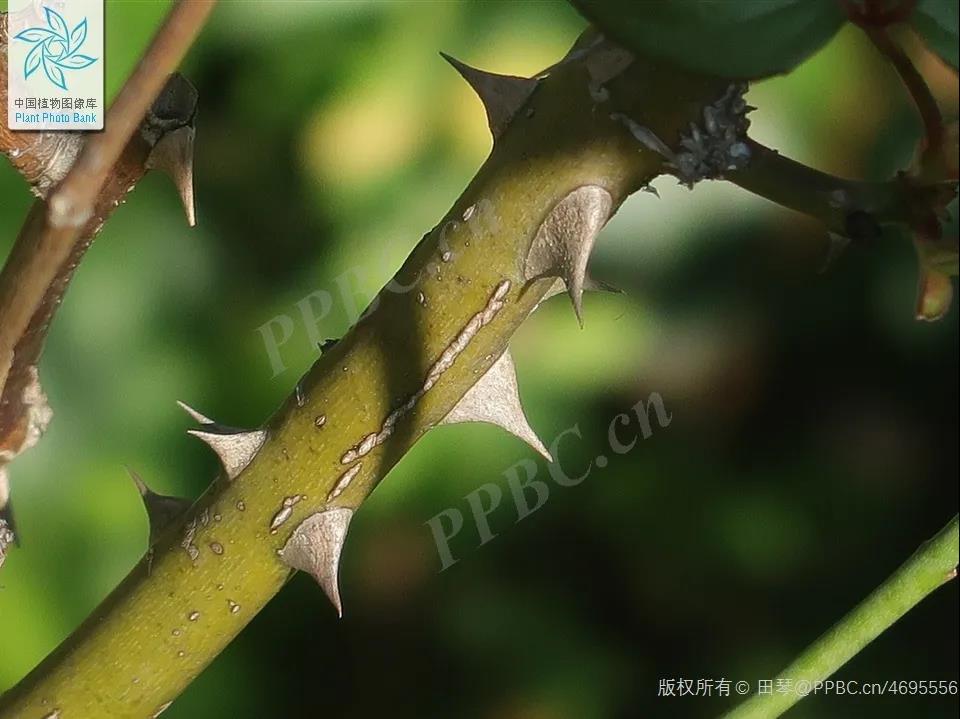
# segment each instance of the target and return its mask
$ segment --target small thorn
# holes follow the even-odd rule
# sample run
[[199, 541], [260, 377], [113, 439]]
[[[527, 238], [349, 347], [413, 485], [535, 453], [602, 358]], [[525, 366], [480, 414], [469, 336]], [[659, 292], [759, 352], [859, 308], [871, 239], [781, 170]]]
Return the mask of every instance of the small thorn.
[[472, 67], [442, 52], [441, 56], [467, 81], [479, 97], [487, 113], [488, 124], [495, 140], [501, 135], [517, 111], [523, 106], [538, 84], [536, 79], [490, 73]]
[[[589, 292], [600, 292], [614, 294], [625, 294], [625, 291], [608, 283], [598, 280], [587, 274], [583, 287], [584, 291]], [[558, 278], [544, 296], [542, 301], [561, 294], [566, 294], [567, 290], [564, 281]]]
[[638, 142], [647, 149], [659, 155], [666, 160], [672, 160], [674, 157], [674, 153], [668, 145], [662, 140], [650, 129], [640, 124], [628, 116], [622, 113], [612, 113], [609, 119], [623, 123]]
[[173, 182], [181, 199], [188, 223], [192, 227], [196, 225], [193, 180], [193, 158], [195, 131], [193, 126], [183, 126], [163, 134], [151, 150], [145, 164], [148, 169], [157, 169], [166, 174]]
[[289, 567], [311, 574], [329, 598], [337, 612], [338, 616], [342, 618], [343, 612], [338, 583], [339, 564], [348, 528], [353, 516], [354, 510], [343, 507], [336, 507], [312, 514], [296, 527], [279, 553], [282, 560]]
[[549, 461], [553, 461], [549, 452], [529, 425], [521, 404], [514, 363], [508, 349], [504, 352], [443, 419], [440, 424], [454, 424], [468, 422], [484, 422], [498, 426], [524, 441]]
[[577, 316], [578, 321], [582, 328], [582, 294], [587, 287], [587, 264], [597, 235], [608, 219], [612, 210], [612, 198], [605, 189], [594, 185], [586, 185], [572, 191], [557, 204], [542, 223], [532, 243], [525, 261], [524, 274], [527, 280], [553, 276], [563, 280]]
[[626, 294], [625, 291], [608, 283], [595, 279], [588, 274], [585, 279], [584, 286], [585, 291], [609, 293], [610, 294]]
[[322, 341], [317, 343], [318, 348], [321, 354], [321, 355], [325, 354], [335, 347], [339, 340], [338, 338], [327, 338]]
[[215, 421], [204, 415], [184, 402], [177, 399], [177, 405], [191, 417], [196, 422], [201, 425], [217, 425]]
[[188, 430], [188, 434], [199, 438], [211, 447], [220, 459], [228, 478], [232, 480], [236, 478], [254, 458], [266, 439], [267, 430], [258, 430], [224, 433], [202, 430]]
[[149, 543], [152, 546], [165, 529], [193, 504], [190, 500], [178, 497], [158, 494], [151, 490], [136, 472], [128, 467], [126, 469], [141, 497], [147, 513], [150, 528]]

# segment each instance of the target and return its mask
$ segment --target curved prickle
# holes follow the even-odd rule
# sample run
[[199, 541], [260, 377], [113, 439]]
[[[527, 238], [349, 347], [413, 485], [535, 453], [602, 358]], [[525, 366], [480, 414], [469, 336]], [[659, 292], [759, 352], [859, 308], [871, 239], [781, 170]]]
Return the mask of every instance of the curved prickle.
[[523, 106], [538, 84], [538, 79], [496, 74], [474, 68], [442, 52], [442, 57], [449, 62], [476, 92], [484, 106], [491, 132], [495, 140], [500, 136], [518, 110]]
[[187, 433], [200, 439], [210, 446], [219, 457], [228, 479], [233, 480], [243, 471], [256, 455], [266, 440], [267, 434], [266, 429], [243, 430], [218, 423], [178, 399], [177, 404], [189, 415], [201, 425], [201, 429], [190, 429]]
[[468, 391], [447, 415], [443, 419], [440, 424], [454, 424], [468, 422], [483, 422], [499, 426], [525, 442], [549, 461], [554, 461], [549, 452], [530, 426], [523, 410], [519, 394], [515, 367], [510, 353], [507, 349], [477, 382]]
[[340, 558], [348, 529], [354, 513], [353, 509], [337, 507], [318, 512], [309, 516], [297, 526], [279, 553], [283, 562], [293, 569], [307, 572], [313, 576], [332, 602], [338, 614], [342, 617], [342, 605], [338, 584], [338, 571]]
[[593, 184], [576, 188], [557, 203], [541, 225], [532, 243], [524, 264], [524, 278], [530, 280], [558, 276], [565, 284], [579, 322], [582, 327], [582, 295], [587, 286], [587, 264], [597, 235], [612, 214], [613, 206], [612, 196], [603, 188]]
[[227, 476], [231, 480], [235, 479], [249, 464], [263, 445], [268, 431], [261, 429], [230, 434], [223, 434], [211, 431], [197, 430], [188, 430], [188, 434], [197, 437], [210, 446], [220, 459]]
[[188, 223], [191, 227], [196, 225], [193, 179], [193, 164], [195, 133], [195, 119], [198, 97], [197, 89], [182, 75], [175, 73], [168, 80], [165, 87], [145, 119], [141, 134], [152, 147], [145, 163], [145, 168], [160, 170], [172, 180], [183, 205]]
[[191, 500], [174, 496], [162, 495], [155, 492], [144, 482], [137, 472], [127, 467], [128, 473], [142, 499], [149, 521], [149, 546], [153, 545], [166, 528], [172, 525], [192, 504]]

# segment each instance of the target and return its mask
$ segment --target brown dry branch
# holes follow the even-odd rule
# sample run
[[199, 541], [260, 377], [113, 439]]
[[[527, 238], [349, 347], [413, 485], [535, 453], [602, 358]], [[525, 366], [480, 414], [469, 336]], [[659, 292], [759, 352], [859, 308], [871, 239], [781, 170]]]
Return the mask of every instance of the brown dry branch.
[[[4, 465], [37, 442], [52, 416], [38, 380], [37, 366], [50, 323], [79, 262], [108, 217], [149, 168], [164, 169], [172, 175], [187, 206], [188, 221], [193, 225], [191, 163], [196, 92], [184, 78], [171, 74], [214, 4], [205, 0], [177, 5], [106, 116], [107, 131], [89, 138], [81, 132], [13, 132], [0, 125], [0, 148], [38, 196], [0, 273], [0, 518], [7, 504], [9, 489]], [[7, 15], [1, 14], [0, 25], [0, 105], [6, 105], [6, 65]]]

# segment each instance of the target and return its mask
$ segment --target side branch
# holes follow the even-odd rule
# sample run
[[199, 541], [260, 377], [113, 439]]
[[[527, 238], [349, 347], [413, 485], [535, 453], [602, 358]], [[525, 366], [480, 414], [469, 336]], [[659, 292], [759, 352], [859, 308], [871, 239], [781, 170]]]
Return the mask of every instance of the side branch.
[[0, 276], [0, 388], [4, 385], [13, 360], [14, 348], [26, 330], [54, 279], [68, 259], [85, 225], [94, 214], [95, 200], [105, 184], [108, 174], [170, 75], [175, 69], [214, 6], [213, 0], [190, 0], [176, 5], [105, 117], [105, 131], [86, 142], [61, 185], [50, 194], [47, 202], [30, 213], [21, 232], [29, 251], [17, 257], [15, 263], [8, 262]]
[[[181, 195], [192, 197], [192, 181], [189, 176], [190, 153], [185, 158], [186, 168], [165, 166], [162, 160], [170, 155], [171, 145], [186, 144], [191, 152], [197, 98], [195, 90], [185, 78], [177, 74], [161, 79], [166, 83], [136, 132], [132, 134], [92, 202], [92, 213], [74, 238], [57, 249], [68, 251], [66, 259], [49, 279], [35, 274], [41, 239], [46, 235], [47, 197], [68, 174], [90, 135], [78, 132], [14, 132], [0, 124], [0, 148], [38, 196], [0, 274], [0, 327], [6, 343], [15, 343], [0, 364], [0, 521], [5, 521], [7, 541], [0, 541], [0, 556], [10, 541], [8, 506], [9, 488], [4, 466], [37, 442], [52, 417], [38, 380], [38, 364], [50, 323], [81, 259], [105, 222], [147, 170], [153, 167], [169, 172], [181, 184]], [[7, 82], [7, 13], [0, 13], [0, 106], [6, 104]], [[24, 329], [18, 333], [16, 322], [22, 321], [35, 294], [41, 294]], [[29, 296], [20, 293], [25, 282], [30, 290]], [[188, 206], [188, 219], [192, 218], [192, 208]]]
[[804, 165], [754, 141], [748, 140], [752, 161], [744, 168], [728, 172], [724, 178], [751, 192], [820, 220], [830, 232], [855, 240], [876, 239], [882, 225], [899, 224], [910, 226], [929, 223], [939, 207], [944, 206], [956, 195], [956, 182], [921, 184], [902, 174], [888, 181], [872, 182], [839, 178]]

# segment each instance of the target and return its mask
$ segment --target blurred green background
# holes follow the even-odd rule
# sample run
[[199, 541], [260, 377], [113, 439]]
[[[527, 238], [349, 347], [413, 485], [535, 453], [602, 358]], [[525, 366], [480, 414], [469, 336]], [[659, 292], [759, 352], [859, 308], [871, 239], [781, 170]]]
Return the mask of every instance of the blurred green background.
[[[653, 391], [661, 393], [674, 421], [573, 489], [554, 485], [547, 505], [520, 524], [509, 500], [491, 517], [496, 539], [480, 548], [470, 523], [451, 545], [460, 562], [443, 573], [426, 521], [448, 506], [468, 512], [463, 496], [487, 481], [507, 489], [504, 471], [533, 451], [492, 427], [464, 426], [434, 430], [386, 479], [354, 521], [342, 563], [343, 621], [307, 577], [297, 576], [168, 711], [165, 717], [389, 716], [542, 719], [715, 716], [734, 699], [657, 698], [659, 678], [766, 679], [865, 595], [957, 510], [957, 311], [932, 326], [912, 320], [916, 268], [910, 243], [892, 235], [873, 247], [852, 247], [825, 273], [826, 238], [815, 223], [723, 183], [703, 183], [691, 192], [662, 177], [659, 200], [644, 192], [628, 201], [602, 235], [593, 259], [594, 275], [626, 289], [626, 296], [588, 297], [582, 332], [564, 298], [550, 301], [525, 324], [512, 343], [530, 422], [547, 441], [576, 423], [584, 434], [563, 459], [576, 469], [607, 448], [606, 430], [613, 417]], [[184, 66], [200, 93], [196, 175], [199, 227], [187, 229], [173, 188], [159, 175], [145, 178], [105, 228], [81, 267], [51, 332], [40, 375], [56, 415], [44, 440], [12, 466], [14, 502], [22, 543], [0, 572], [0, 690], [9, 688], [71, 631], [139, 559], [146, 546], [146, 519], [123, 465], [134, 467], [159, 491], [196, 496], [216, 471], [214, 456], [184, 432], [189, 422], [173, 403], [182, 398], [225, 423], [250, 427], [270, 415], [315, 356], [295, 303], [313, 290], [329, 290], [336, 299], [318, 334], [336, 338], [468, 183], [491, 146], [481, 105], [437, 51], [501, 73], [533, 73], [561, 57], [584, 24], [563, 2], [227, 2], [219, 7]], [[754, 137], [834, 174], [882, 179], [908, 162], [920, 126], [892, 72], [857, 32], [848, 29], [792, 75], [759, 83], [751, 92]], [[958, 679], [957, 582], [931, 597], [841, 671], [845, 680]], [[166, 10], [166, 2], [107, 1], [108, 93], [115, 93]], [[791, 717], [954, 717], [958, 697], [808, 698]], [[32, 199], [22, 181], [5, 162], [0, 167], [0, 255], [5, 255]], [[279, 314], [296, 321], [296, 333], [280, 350], [286, 371], [273, 372], [259, 327]], [[955, 116], [956, 82], [929, 56], [920, 55], [922, 68]]]

